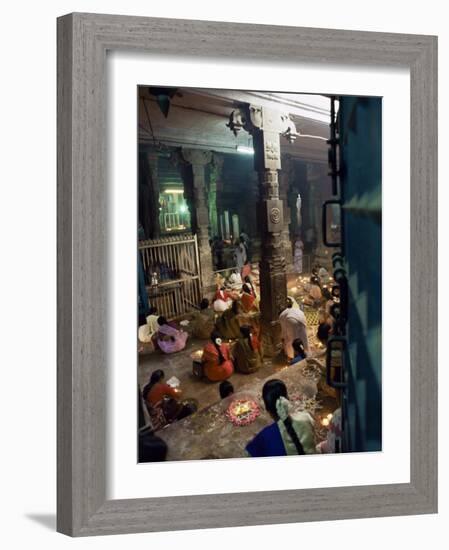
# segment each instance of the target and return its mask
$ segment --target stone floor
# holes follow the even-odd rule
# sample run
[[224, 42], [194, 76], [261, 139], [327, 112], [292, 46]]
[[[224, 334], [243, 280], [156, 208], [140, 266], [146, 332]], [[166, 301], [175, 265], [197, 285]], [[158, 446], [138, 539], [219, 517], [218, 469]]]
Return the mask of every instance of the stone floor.
[[[220, 400], [196, 413], [179, 421], [169, 425], [158, 431], [158, 435], [166, 442], [168, 449], [167, 460], [186, 460], [236, 458], [243, 458], [247, 456], [245, 448], [249, 441], [262, 429], [273, 421], [263, 404], [262, 393], [262, 388], [266, 380], [273, 377], [269, 375], [265, 378], [256, 380], [241, 387], [230, 397]], [[317, 391], [316, 383], [304, 377], [298, 365], [281, 368], [274, 376], [283, 380], [288, 388], [290, 401], [294, 409], [303, 409], [314, 405]], [[257, 417], [247, 425], [235, 425], [228, 416], [228, 408], [237, 401], [250, 402], [258, 411]]]

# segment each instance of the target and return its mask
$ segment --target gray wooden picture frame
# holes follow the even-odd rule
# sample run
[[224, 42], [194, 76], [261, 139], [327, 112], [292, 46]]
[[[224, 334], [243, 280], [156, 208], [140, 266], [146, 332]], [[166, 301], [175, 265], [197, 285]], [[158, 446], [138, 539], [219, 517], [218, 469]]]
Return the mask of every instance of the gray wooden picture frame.
[[[433, 36], [395, 34], [106, 15], [75, 13], [58, 18], [58, 417], [57, 530], [75, 536], [237, 526], [430, 513], [437, 512], [437, 38]], [[150, 53], [236, 59], [242, 56], [273, 62], [288, 61], [409, 67], [411, 76], [411, 410], [411, 483], [364, 486], [120, 500], [106, 500], [106, 418], [105, 393], [108, 362], [106, 339], [107, 293], [107, 245], [106, 116], [106, 54], [107, 50], [131, 50]]]

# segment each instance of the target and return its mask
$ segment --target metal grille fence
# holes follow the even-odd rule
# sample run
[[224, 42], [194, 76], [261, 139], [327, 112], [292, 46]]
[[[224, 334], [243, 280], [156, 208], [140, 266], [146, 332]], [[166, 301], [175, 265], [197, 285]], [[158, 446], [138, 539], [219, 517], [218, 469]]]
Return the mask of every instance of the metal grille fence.
[[156, 307], [158, 313], [170, 319], [179, 317], [198, 307], [201, 297], [201, 276], [199, 266], [198, 248], [196, 235], [183, 235], [139, 242], [139, 253], [141, 257], [145, 275], [145, 282], [151, 307]]

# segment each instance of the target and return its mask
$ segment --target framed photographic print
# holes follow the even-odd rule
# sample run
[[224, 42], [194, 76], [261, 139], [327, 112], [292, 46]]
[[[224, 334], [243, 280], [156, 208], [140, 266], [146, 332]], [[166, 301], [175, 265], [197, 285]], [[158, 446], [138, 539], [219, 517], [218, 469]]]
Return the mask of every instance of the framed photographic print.
[[71, 13], [58, 20], [58, 531], [74, 536], [251, 525], [437, 512], [437, 274], [437, 121], [437, 38], [424, 36]]

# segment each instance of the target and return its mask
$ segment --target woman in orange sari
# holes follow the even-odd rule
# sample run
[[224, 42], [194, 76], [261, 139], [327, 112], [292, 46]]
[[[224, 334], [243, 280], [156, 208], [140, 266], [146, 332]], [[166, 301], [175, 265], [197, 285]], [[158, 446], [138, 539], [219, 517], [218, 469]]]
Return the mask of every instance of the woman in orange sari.
[[212, 382], [216, 382], [225, 380], [233, 374], [234, 370], [234, 366], [231, 358], [229, 344], [223, 343], [218, 332], [214, 331], [211, 335], [211, 340], [203, 349], [203, 354], [202, 358], [205, 376]]

